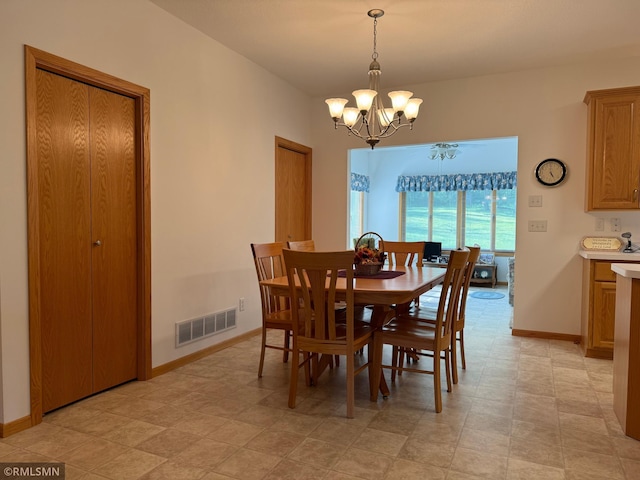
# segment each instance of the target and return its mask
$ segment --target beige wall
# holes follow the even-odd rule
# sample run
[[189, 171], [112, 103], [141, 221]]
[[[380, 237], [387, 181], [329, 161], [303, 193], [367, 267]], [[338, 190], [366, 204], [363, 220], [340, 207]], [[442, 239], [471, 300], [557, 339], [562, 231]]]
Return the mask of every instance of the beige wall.
[[[586, 139], [586, 107], [582, 101], [587, 90], [640, 85], [640, 63], [637, 58], [480, 77], [405, 87], [424, 100], [413, 133], [406, 130], [380, 143], [385, 145], [436, 142], [510, 136], [518, 136], [518, 194], [514, 328], [576, 335], [580, 333], [581, 285], [581, 262], [577, 254], [580, 240], [586, 235], [617, 235], [610, 231], [608, 222], [605, 232], [595, 232], [596, 216], [608, 218], [615, 216], [622, 218], [622, 231], [631, 231], [636, 241], [640, 240], [640, 213], [584, 213]], [[335, 131], [322, 98], [314, 101], [313, 122], [314, 156], [314, 205], [324, 205], [314, 211], [314, 234], [317, 244], [326, 247], [344, 247], [346, 239], [346, 212], [347, 192], [347, 149], [366, 146], [363, 141], [346, 135], [345, 130]], [[533, 172], [537, 162], [550, 157], [560, 158], [568, 164], [569, 178], [560, 188], [542, 188], [534, 179]], [[548, 233], [528, 233], [527, 220], [547, 219]], [[543, 195], [543, 208], [528, 208], [528, 195]], [[336, 193], [329, 196], [324, 195], [331, 189]]]
[[[26, 184], [23, 47], [24, 43], [151, 89], [152, 340], [153, 367], [260, 326], [259, 297], [249, 243], [274, 240], [274, 139], [276, 135], [310, 146], [310, 99], [274, 76], [183, 23], [146, 0], [3, 0], [0, 4], [0, 274], [0, 319], [2, 382], [0, 421], [5, 423], [29, 415], [29, 390]], [[237, 329], [178, 349], [174, 347], [175, 322], [236, 306], [240, 297], [246, 298], [246, 311], [239, 313]]]

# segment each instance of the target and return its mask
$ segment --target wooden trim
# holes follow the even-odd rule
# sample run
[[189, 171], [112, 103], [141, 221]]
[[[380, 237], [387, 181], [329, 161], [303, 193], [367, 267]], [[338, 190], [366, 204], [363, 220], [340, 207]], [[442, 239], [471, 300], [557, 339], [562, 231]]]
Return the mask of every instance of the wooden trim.
[[564, 334], [562, 333], [548, 332], [534, 331], [530, 330], [512, 329], [512, 336], [516, 336], [533, 338], [546, 339], [557, 340], [570, 341], [576, 344], [580, 344], [581, 340], [581, 335]]
[[10, 422], [5, 424], [0, 424], [0, 438], [5, 438], [11, 435], [18, 433], [31, 427], [32, 425], [32, 421], [31, 416], [26, 416], [19, 419]]
[[492, 190], [491, 193], [492, 200], [491, 201], [491, 215], [490, 228], [492, 233], [491, 238], [491, 243], [490, 247], [491, 251], [495, 251], [495, 247], [497, 234], [497, 190]]
[[[359, 207], [359, 232], [364, 232], [365, 206], [365, 193], [366, 192], [363, 191], [359, 192], [359, 199], [360, 203]], [[350, 242], [349, 245], [351, 245]]]
[[402, 241], [406, 241], [406, 192], [399, 192], [398, 203], [398, 238]]
[[456, 248], [465, 248], [465, 242], [462, 242], [466, 235], [466, 191], [458, 190], [456, 198], [457, 205], [456, 214]]
[[585, 357], [611, 360], [613, 359], [613, 351], [610, 349], [605, 350], [591, 347], [587, 347], [582, 349]]
[[152, 371], [152, 377], [156, 377], [196, 361], [217, 352], [240, 343], [254, 336], [261, 334], [263, 328], [258, 328], [224, 341], [220, 343], [203, 349], [172, 361], [154, 368]]
[[36, 425], [42, 422], [42, 376], [40, 292], [39, 223], [37, 143], [36, 117], [37, 103], [36, 70], [41, 69], [132, 98], [136, 106], [136, 158], [139, 176], [137, 189], [138, 279], [138, 380], [151, 379], [151, 254], [150, 199], [150, 93], [148, 89], [29, 46], [25, 44], [26, 129], [27, 145], [28, 258], [30, 369], [30, 425]]

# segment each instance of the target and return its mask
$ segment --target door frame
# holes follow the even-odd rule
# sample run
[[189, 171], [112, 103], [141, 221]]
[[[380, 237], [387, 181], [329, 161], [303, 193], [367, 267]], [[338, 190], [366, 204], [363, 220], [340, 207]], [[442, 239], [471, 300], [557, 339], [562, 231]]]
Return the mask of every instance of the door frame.
[[36, 123], [37, 105], [36, 69], [40, 69], [134, 99], [135, 105], [136, 178], [137, 284], [138, 303], [137, 312], [137, 380], [146, 380], [152, 377], [151, 352], [151, 267], [150, 180], [150, 90], [145, 88], [32, 47], [25, 44], [26, 127], [27, 147], [27, 204], [29, 319], [30, 377], [30, 414], [32, 426], [41, 423], [43, 414], [42, 395], [41, 314], [39, 245], [40, 241], [39, 220], [37, 135]]
[[[312, 148], [294, 142], [281, 137], [275, 136], [275, 157], [274, 164], [275, 174], [277, 175], [278, 158], [280, 149], [286, 149], [304, 155], [305, 167], [305, 224], [304, 226], [306, 237], [305, 239], [312, 239]], [[277, 233], [277, 229], [279, 213], [276, 209], [274, 220], [274, 238]], [[277, 200], [278, 192], [274, 191], [274, 198]], [[278, 183], [275, 178], [275, 188], [278, 189]]]

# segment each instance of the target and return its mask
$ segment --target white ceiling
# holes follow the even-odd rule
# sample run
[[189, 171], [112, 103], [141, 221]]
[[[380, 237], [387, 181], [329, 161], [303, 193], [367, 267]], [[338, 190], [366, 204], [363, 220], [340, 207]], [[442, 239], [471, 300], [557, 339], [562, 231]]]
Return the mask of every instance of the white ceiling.
[[324, 97], [342, 95], [367, 85], [367, 72], [373, 48], [373, 21], [366, 13], [373, 8], [385, 9], [385, 15], [378, 20], [377, 48], [382, 72], [381, 89], [396, 89], [420, 83], [580, 62], [611, 57], [640, 56], [640, 0], [150, 0], [160, 7], [312, 96]]

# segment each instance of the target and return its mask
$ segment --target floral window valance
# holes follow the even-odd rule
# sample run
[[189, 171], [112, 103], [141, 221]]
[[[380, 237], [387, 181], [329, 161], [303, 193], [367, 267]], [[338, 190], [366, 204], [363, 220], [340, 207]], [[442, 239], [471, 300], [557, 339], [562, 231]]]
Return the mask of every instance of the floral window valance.
[[433, 175], [403, 176], [399, 176], [396, 188], [396, 192], [421, 191], [436, 191], [497, 190], [514, 189], [517, 185], [517, 171], [510, 172], [477, 173], [469, 174]]
[[369, 176], [364, 175], [355, 173], [351, 173], [351, 191], [369, 192], [370, 183]]

